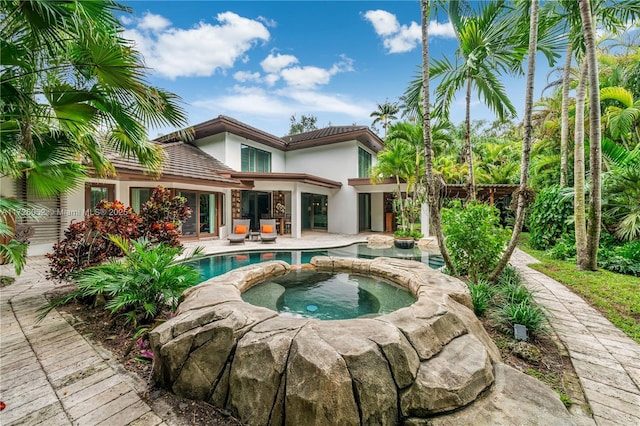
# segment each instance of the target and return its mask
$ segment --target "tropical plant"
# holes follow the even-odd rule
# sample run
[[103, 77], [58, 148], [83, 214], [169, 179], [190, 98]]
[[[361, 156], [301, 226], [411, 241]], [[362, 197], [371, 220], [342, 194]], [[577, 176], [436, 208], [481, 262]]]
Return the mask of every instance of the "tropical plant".
[[445, 241], [457, 271], [461, 274], [467, 274], [475, 283], [479, 279], [487, 276], [495, 267], [500, 259], [501, 254], [505, 248], [509, 238], [509, 231], [504, 229], [500, 224], [500, 215], [496, 207], [473, 201], [463, 207], [460, 202], [454, 202], [451, 207], [442, 210], [443, 220], [443, 230], [446, 237]]
[[476, 283], [472, 282], [466, 282], [469, 289], [473, 306], [474, 312], [477, 316], [484, 316], [487, 311], [490, 307], [496, 291], [495, 287], [485, 280], [480, 280]]
[[532, 206], [528, 222], [528, 226], [530, 231], [530, 244], [532, 248], [539, 250], [545, 250], [553, 246], [558, 239], [569, 232], [570, 225], [567, 221], [573, 212], [573, 208], [571, 200], [562, 190], [561, 186], [555, 185], [543, 190], [538, 193]]
[[381, 104], [377, 104], [377, 109], [370, 114], [370, 117], [375, 117], [372, 123], [374, 125], [379, 122], [382, 123], [383, 131], [386, 138], [388, 128], [391, 123], [390, 122], [397, 119], [397, 115], [399, 112], [399, 107], [397, 103], [391, 103], [387, 101]]
[[529, 168], [533, 134], [532, 123], [532, 115], [535, 67], [535, 58], [537, 50], [538, 30], [538, 16], [539, 4], [537, 0], [531, 0], [529, 32], [528, 61], [524, 118], [524, 135], [522, 147], [520, 178], [520, 185], [514, 196], [514, 203], [516, 207], [515, 221], [510, 239], [505, 250], [495, 268], [490, 275], [490, 280], [495, 281], [507, 264], [512, 254], [516, 247], [524, 223], [525, 215], [525, 210], [533, 198], [532, 191], [528, 186]]
[[602, 101], [611, 100], [617, 102], [606, 107], [603, 118], [606, 128], [609, 132], [612, 138], [616, 140], [621, 140], [626, 148], [633, 147], [640, 144], [640, 99], [634, 100], [633, 94], [628, 90], [622, 87], [605, 87], [600, 90], [600, 97]]
[[292, 135], [306, 132], [310, 131], [317, 130], [317, 117], [312, 115], [302, 115], [299, 121], [296, 118], [295, 114], [290, 117], [290, 127], [289, 134]]
[[606, 228], [610, 230], [619, 240], [626, 241], [630, 241], [636, 239], [640, 239], [640, 168], [624, 167], [626, 168], [618, 168], [606, 175], [604, 182], [603, 213], [603, 221]]
[[597, 270], [597, 257], [601, 227], [601, 217], [602, 213], [601, 202], [601, 186], [602, 178], [601, 174], [602, 164], [601, 137], [601, 120], [598, 65], [596, 51], [596, 31], [590, 2], [580, 1], [579, 6], [585, 43], [586, 61], [588, 65], [589, 87], [591, 88], [589, 96], [589, 113], [590, 169], [591, 185], [589, 195], [587, 238], [586, 256], [581, 260], [580, 255], [580, 250], [578, 246], [578, 267], [582, 269]]
[[498, 77], [499, 73], [514, 73], [519, 71], [520, 63], [526, 51], [512, 28], [517, 26], [504, 1], [496, 1], [482, 4], [467, 15], [463, 15], [460, 2], [450, 2], [448, 11], [459, 45], [456, 51], [457, 62], [453, 63], [446, 58], [435, 60], [430, 72], [431, 76], [442, 78], [435, 91], [437, 115], [447, 117], [451, 103], [456, 93], [465, 88], [466, 109], [465, 120], [466, 125], [464, 157], [468, 165], [468, 183], [470, 199], [475, 199], [475, 185], [473, 151], [471, 140], [470, 122], [472, 89], [475, 88], [486, 105], [496, 113], [501, 120], [515, 115], [516, 111]]
[[68, 278], [70, 274], [88, 267], [99, 264], [110, 258], [123, 256], [120, 246], [111, 239], [111, 234], [126, 239], [134, 239], [140, 237], [140, 226], [142, 219], [129, 207], [125, 207], [120, 201], [109, 202], [104, 200], [98, 203], [91, 214], [85, 216], [85, 220], [77, 223], [72, 223], [64, 233], [66, 238], [53, 245], [53, 252], [45, 254], [50, 262], [49, 278], [61, 280]]
[[[82, 164], [90, 162], [95, 173], [102, 176], [114, 171], [104, 149], [112, 149], [126, 156], [133, 156], [152, 171], [160, 171], [162, 156], [158, 147], [147, 139], [147, 126], [163, 126], [182, 127], [186, 122], [186, 116], [175, 95], [148, 85], [144, 79], [144, 64], [139, 54], [121, 35], [123, 29], [117, 15], [129, 12], [128, 8], [110, 0], [72, 1], [7, 0], [0, 2], [0, 31], [2, 35], [0, 61], [0, 89], [3, 95], [0, 110], [0, 135], [2, 142], [0, 153], [0, 177], [25, 178], [29, 193], [45, 197], [56, 196], [79, 185], [89, 170]], [[27, 253], [21, 249], [10, 253]]]
[[151, 192], [149, 200], [142, 205], [140, 213], [141, 223], [141, 235], [149, 240], [153, 243], [163, 243], [172, 246], [180, 246], [179, 238], [181, 234], [180, 228], [184, 220], [191, 216], [191, 211], [187, 204], [186, 198], [178, 196], [171, 196], [171, 191], [160, 186], [154, 188]]
[[[443, 179], [435, 177], [433, 166], [433, 145], [431, 121], [430, 98], [429, 41], [428, 27], [431, 14], [431, 0], [421, 0], [421, 23], [422, 45], [422, 70], [417, 91], [419, 95], [415, 97], [416, 110], [422, 111], [423, 143], [425, 170], [426, 198], [429, 208], [430, 223], [434, 233], [447, 270], [456, 275], [457, 271], [446, 246], [442, 225], [441, 206], [445, 185]], [[422, 105], [419, 104], [419, 99], [422, 99]]]
[[521, 302], [507, 303], [502, 306], [499, 311], [499, 316], [505, 326], [511, 329], [516, 324], [524, 325], [532, 335], [543, 333], [546, 329], [546, 315], [540, 306], [530, 301], [523, 301]]
[[[376, 165], [372, 168], [371, 179], [374, 184], [385, 178], [393, 177], [396, 181], [396, 210], [399, 220], [400, 229], [412, 232], [419, 215], [421, 205], [424, 198], [423, 193], [424, 186], [422, 180], [424, 172], [424, 157], [421, 151], [423, 130], [420, 125], [403, 122], [392, 125], [386, 140], [385, 148], [378, 152]], [[406, 182], [406, 190], [403, 195], [401, 182]]]
[[[149, 322], [167, 308], [174, 312], [177, 308], [179, 297], [184, 290], [200, 282], [200, 272], [193, 266], [184, 262], [176, 263], [175, 258], [182, 252], [181, 248], [168, 246], [164, 244], [152, 245], [148, 240], [129, 241], [119, 236], [111, 235], [110, 240], [126, 256], [121, 260], [113, 259], [104, 264], [87, 268], [73, 275], [73, 279], [77, 285], [77, 290], [69, 295], [54, 299], [42, 308], [40, 319], [44, 318], [51, 310], [74, 299], [104, 297], [106, 301], [105, 308], [113, 314], [123, 314], [128, 322], [135, 326], [141, 321]], [[196, 250], [190, 258], [199, 255], [200, 250]]]

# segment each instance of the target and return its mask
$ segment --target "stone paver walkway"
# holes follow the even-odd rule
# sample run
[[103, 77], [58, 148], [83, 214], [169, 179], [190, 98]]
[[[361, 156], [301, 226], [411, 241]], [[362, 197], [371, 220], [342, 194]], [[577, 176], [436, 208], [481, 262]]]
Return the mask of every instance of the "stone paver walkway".
[[[110, 425], [166, 425], [166, 421], [138, 396], [138, 392], [144, 392], [146, 385], [131, 378], [119, 364], [110, 360], [108, 353], [88, 343], [61, 315], [54, 311], [42, 322], [36, 325], [37, 309], [45, 303], [44, 293], [55, 288], [44, 276], [48, 263], [44, 257], [30, 258], [23, 274], [11, 285], [0, 290], [0, 398], [7, 406], [0, 414], [0, 425]], [[551, 324], [567, 348], [598, 425], [640, 425], [640, 346], [627, 337], [577, 296], [560, 284], [525, 265], [536, 260], [517, 250], [511, 262], [523, 273], [529, 286], [538, 290], [536, 297], [552, 314]], [[323, 233], [307, 235], [301, 239], [279, 237], [273, 249], [293, 249], [337, 246], [365, 240], [366, 236], [342, 236]], [[204, 245], [206, 253], [219, 253], [234, 250], [268, 249], [266, 244], [249, 242], [240, 246], [230, 246], [224, 239], [204, 242], [188, 243], [187, 246]], [[3, 264], [0, 268], [0, 275], [11, 275], [11, 268]]]
[[596, 424], [634, 426], [640, 425], [640, 345], [627, 336], [581, 298], [563, 285], [526, 265], [538, 260], [517, 249], [510, 262], [522, 273], [528, 287], [536, 291], [535, 299], [548, 310], [552, 327], [566, 347], [592, 412]]

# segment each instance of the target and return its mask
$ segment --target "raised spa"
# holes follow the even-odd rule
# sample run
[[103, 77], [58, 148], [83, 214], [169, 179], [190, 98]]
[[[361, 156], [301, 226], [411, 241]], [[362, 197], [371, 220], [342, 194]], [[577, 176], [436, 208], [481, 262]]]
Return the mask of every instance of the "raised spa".
[[[154, 355], [153, 378], [157, 383], [184, 397], [205, 401], [225, 409], [248, 425], [423, 425], [482, 424], [501, 425], [524, 424], [570, 424], [569, 415], [557, 395], [538, 381], [502, 363], [498, 349], [473, 313], [470, 296], [466, 285], [419, 262], [387, 258], [365, 259], [316, 257], [311, 260], [311, 272], [320, 276], [365, 276], [392, 282], [415, 295], [415, 303], [389, 313], [328, 321], [282, 314], [272, 309], [245, 302], [241, 297], [259, 282], [274, 283], [296, 269], [303, 269], [278, 260], [249, 265], [216, 277], [185, 291], [175, 317], [159, 325], [149, 333]], [[350, 298], [370, 300], [371, 293], [380, 305], [383, 298], [357, 285], [341, 283], [342, 288], [350, 286]], [[299, 310], [317, 314], [324, 309], [318, 298], [299, 301]], [[278, 301], [270, 289], [267, 293], [277, 309]]]
[[386, 314], [410, 305], [416, 301], [415, 297], [406, 289], [387, 280], [359, 274], [322, 272], [308, 269], [295, 269], [285, 275], [254, 285], [242, 294], [243, 300], [254, 305], [268, 308], [288, 316], [314, 318], [325, 320], [345, 319]]

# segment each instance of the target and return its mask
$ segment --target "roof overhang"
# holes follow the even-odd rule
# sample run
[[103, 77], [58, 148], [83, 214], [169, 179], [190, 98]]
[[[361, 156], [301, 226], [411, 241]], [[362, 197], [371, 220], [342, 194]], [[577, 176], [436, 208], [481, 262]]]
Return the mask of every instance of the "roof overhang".
[[229, 173], [224, 173], [223, 175], [243, 182], [246, 186], [250, 185], [253, 186], [253, 182], [258, 181], [274, 181], [283, 182], [302, 183], [333, 189], [338, 189], [342, 187], [342, 183], [324, 178], [303, 173], [279, 173], [267, 172], [263, 173], [255, 172], [233, 172]]
[[384, 142], [368, 128], [363, 128], [352, 131], [339, 133], [334, 135], [326, 136], [293, 143], [287, 145], [287, 151], [291, 151], [313, 147], [330, 145], [331, 144], [356, 140], [376, 153], [384, 148]]
[[[210, 136], [226, 132], [234, 134], [263, 144], [281, 150], [286, 150], [286, 146], [283, 140], [280, 138], [231, 118], [222, 115], [210, 120], [192, 126], [194, 140], [198, 140]], [[179, 139], [175, 133], [156, 139], [156, 141], [163, 143], [172, 142]]]

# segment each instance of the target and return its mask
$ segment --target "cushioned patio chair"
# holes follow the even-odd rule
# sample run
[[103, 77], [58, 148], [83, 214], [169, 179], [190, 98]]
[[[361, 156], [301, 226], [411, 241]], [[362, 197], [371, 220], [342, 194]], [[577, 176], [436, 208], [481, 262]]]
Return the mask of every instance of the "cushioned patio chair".
[[228, 239], [230, 243], [244, 243], [250, 231], [250, 219], [234, 219], [232, 233], [228, 235]]
[[260, 219], [260, 237], [262, 242], [275, 242], [277, 237], [276, 226], [276, 219]]

